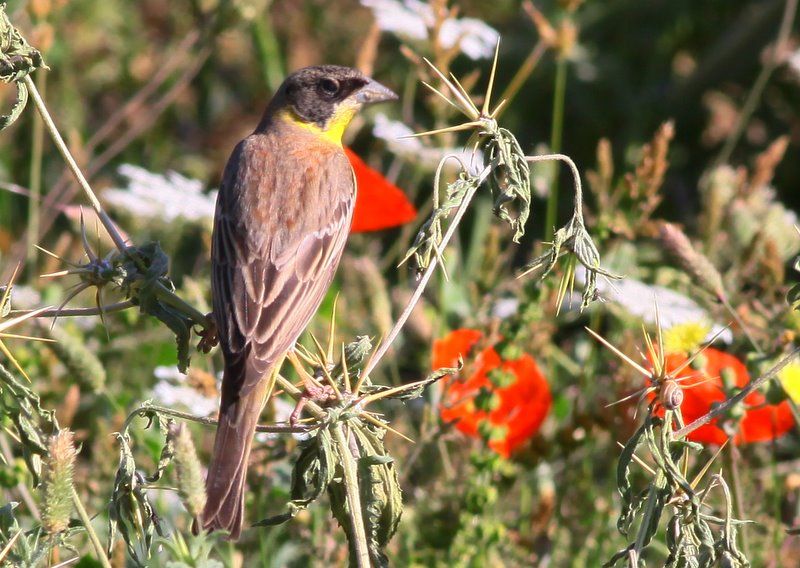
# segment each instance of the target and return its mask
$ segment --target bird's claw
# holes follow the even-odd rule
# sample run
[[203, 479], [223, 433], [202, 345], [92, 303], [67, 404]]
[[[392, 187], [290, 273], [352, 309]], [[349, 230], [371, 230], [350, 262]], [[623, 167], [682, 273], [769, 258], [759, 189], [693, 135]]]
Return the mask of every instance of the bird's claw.
[[309, 381], [304, 383], [304, 389], [303, 393], [298, 401], [289, 418], [290, 426], [294, 427], [298, 425], [303, 409], [307, 402], [311, 401], [321, 406], [333, 400], [337, 400], [336, 392], [330, 385], [318, 385]]
[[219, 343], [218, 330], [214, 319], [213, 312], [209, 312], [206, 316], [208, 323], [207, 327], [204, 328], [197, 332], [201, 339], [198, 343], [197, 348], [200, 352], [207, 354]]

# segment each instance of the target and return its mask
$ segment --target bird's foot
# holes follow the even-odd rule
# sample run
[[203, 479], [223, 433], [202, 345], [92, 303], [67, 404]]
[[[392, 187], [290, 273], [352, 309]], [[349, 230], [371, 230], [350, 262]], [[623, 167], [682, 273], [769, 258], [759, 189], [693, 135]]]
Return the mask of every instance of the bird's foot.
[[336, 392], [330, 385], [320, 385], [310, 381], [304, 381], [304, 390], [289, 418], [290, 426], [295, 427], [298, 423], [302, 414], [303, 409], [307, 402], [311, 401], [321, 406], [325, 406], [328, 402], [337, 400]]
[[197, 332], [198, 336], [201, 338], [197, 346], [198, 350], [203, 353], [209, 353], [213, 347], [215, 347], [219, 343], [218, 331], [214, 317], [213, 312], [209, 312], [206, 316], [209, 325]]

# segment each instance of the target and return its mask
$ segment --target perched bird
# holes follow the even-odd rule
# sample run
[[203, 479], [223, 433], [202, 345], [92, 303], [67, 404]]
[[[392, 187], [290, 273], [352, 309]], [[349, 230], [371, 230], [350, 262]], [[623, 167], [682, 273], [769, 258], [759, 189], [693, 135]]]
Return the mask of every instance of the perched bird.
[[242, 528], [246, 474], [252, 441], [260, 413], [271, 392], [283, 359], [316, 311], [334, 275], [351, 225], [356, 191], [353, 171], [341, 143], [343, 132], [357, 111], [365, 104], [398, 99], [392, 91], [354, 69], [327, 65], [303, 68], [288, 77], [273, 96], [256, 130], [237, 145], [227, 163], [217, 201], [212, 241], [212, 284], [213, 310], [225, 363], [217, 435], [207, 477], [207, 500], [201, 524], [206, 530], [225, 529], [236, 540]]

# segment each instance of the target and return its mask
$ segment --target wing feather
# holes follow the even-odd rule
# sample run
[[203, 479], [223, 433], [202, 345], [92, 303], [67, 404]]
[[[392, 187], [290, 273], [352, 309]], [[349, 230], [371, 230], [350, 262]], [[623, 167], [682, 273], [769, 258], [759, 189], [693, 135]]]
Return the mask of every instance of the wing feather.
[[[307, 152], [302, 155], [271, 147], [269, 137], [254, 135], [240, 143], [227, 165], [218, 199], [212, 247], [212, 283], [213, 303], [220, 339], [227, 365], [240, 365], [245, 359], [250, 366], [263, 372], [292, 346], [315, 313], [333, 277], [344, 247], [352, 217], [355, 188], [352, 171], [343, 152]], [[239, 377], [239, 383], [224, 386], [242, 395], [251, 391], [260, 378], [248, 375]]]

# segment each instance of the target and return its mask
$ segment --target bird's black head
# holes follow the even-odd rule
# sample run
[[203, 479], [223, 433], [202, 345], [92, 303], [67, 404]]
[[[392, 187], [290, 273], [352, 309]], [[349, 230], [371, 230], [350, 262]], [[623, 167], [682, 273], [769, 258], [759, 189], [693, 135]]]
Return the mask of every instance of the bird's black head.
[[341, 137], [341, 133], [362, 105], [397, 99], [397, 95], [387, 88], [352, 68], [330, 65], [301, 68], [286, 78], [276, 94], [271, 105], [273, 112], [290, 111], [291, 119], [313, 128], [320, 130], [323, 134]]

